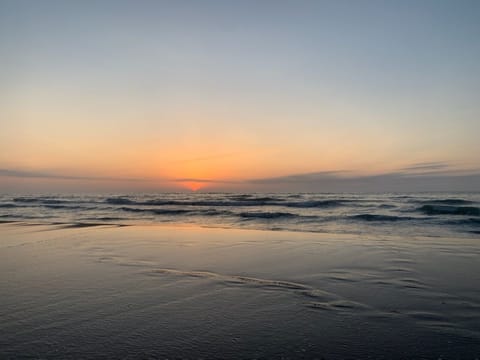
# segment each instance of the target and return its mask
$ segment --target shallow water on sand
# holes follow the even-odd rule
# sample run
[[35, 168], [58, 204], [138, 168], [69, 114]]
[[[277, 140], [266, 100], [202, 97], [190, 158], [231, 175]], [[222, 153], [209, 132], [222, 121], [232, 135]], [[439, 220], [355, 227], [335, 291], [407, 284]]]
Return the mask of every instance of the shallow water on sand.
[[474, 238], [371, 236], [309, 233], [157, 226], [94, 226], [36, 225], [17, 223], [0, 225], [0, 358], [256, 358], [395, 359], [416, 358], [473, 359], [480, 356], [480, 242]]

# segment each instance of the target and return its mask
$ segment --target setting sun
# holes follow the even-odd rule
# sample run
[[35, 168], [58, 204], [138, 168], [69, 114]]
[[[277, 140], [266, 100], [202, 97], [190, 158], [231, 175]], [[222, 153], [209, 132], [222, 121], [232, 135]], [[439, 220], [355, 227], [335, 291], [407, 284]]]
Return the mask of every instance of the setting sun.
[[186, 181], [188, 182], [184, 182], [180, 183], [186, 188], [194, 192], [195, 192], [205, 187], [205, 183], [196, 182], [192, 181]]

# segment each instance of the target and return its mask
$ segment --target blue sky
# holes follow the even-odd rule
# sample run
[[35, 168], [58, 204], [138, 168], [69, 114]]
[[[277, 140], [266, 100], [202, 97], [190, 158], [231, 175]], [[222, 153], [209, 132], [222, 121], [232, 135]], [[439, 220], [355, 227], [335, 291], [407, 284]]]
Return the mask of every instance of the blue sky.
[[[478, 136], [480, 129], [480, 1], [4, 1], [0, 3], [0, 123], [2, 130], [0, 137], [0, 183], [11, 189], [12, 174], [36, 173], [79, 178], [158, 179], [155, 189], [169, 189], [183, 179], [208, 180], [208, 187], [230, 189], [226, 184], [248, 183], [245, 189], [256, 190], [254, 179], [276, 179], [292, 175], [342, 171], [360, 177], [395, 173], [411, 165], [436, 162], [448, 164], [449, 174], [476, 174], [480, 166]], [[24, 179], [30, 189], [49, 189], [30, 176]], [[76, 183], [74, 187], [90, 189], [96, 185]], [[306, 184], [298, 182], [298, 190], [304, 189]]]

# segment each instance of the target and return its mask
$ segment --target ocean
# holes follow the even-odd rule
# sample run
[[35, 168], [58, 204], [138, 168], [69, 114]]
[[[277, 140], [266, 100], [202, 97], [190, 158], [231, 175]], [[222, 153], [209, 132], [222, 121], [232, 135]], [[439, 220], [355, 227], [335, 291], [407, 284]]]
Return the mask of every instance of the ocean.
[[442, 236], [478, 237], [480, 233], [480, 193], [428, 193], [406, 194], [395, 193], [375, 194], [323, 194], [301, 193], [275, 194], [189, 193], [161, 193], [153, 194], [65, 195], [0, 195], [0, 221], [19, 221], [61, 224], [105, 224], [130, 225], [163, 223], [182, 224], [187, 223], [210, 227], [256, 229], [261, 230], [317, 232], [350, 234]]

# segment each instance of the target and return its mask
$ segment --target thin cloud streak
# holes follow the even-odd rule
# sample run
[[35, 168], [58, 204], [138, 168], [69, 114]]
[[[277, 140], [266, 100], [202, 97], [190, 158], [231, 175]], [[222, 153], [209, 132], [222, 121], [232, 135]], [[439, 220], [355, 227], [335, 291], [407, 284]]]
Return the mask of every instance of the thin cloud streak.
[[446, 169], [451, 167], [452, 165], [446, 162], [427, 162], [423, 163], [417, 163], [401, 169], [401, 170], [410, 171], [422, 171]]
[[4, 169], [0, 169], [0, 176], [10, 177], [29, 178], [43, 178], [48, 179], [71, 180], [100, 181], [116, 181], [137, 182], [141, 182], [158, 181], [157, 179], [135, 178], [102, 177], [82, 176], [60, 174], [44, 172], [18, 170]]
[[448, 165], [444, 163], [431, 163], [412, 166], [413, 170], [405, 171], [406, 168], [387, 173], [373, 175], [349, 176], [354, 171], [330, 171], [288, 175], [277, 177], [247, 180], [246, 182], [274, 190], [289, 191], [296, 191], [329, 192], [375, 192], [396, 191], [400, 192], [419, 191], [480, 191], [480, 169], [447, 169]]
[[16, 170], [12, 169], [0, 169], [0, 176], [8, 177], [29, 178], [60, 179], [58, 180], [74, 180], [97, 181], [110, 181], [143, 182], [186, 182], [191, 181], [203, 183], [239, 183], [239, 181], [229, 180], [220, 180], [197, 178], [134, 178], [112, 177], [98, 177], [92, 176], [70, 175], [49, 172], [39, 171]]
[[255, 184], [282, 183], [310, 183], [319, 181], [327, 179], [334, 179], [339, 178], [341, 174], [348, 173], [348, 171], [321, 171], [319, 172], [315, 172], [303, 174], [295, 174], [277, 177], [256, 179], [247, 180], [247, 182]]

